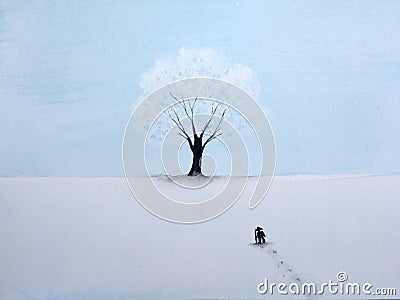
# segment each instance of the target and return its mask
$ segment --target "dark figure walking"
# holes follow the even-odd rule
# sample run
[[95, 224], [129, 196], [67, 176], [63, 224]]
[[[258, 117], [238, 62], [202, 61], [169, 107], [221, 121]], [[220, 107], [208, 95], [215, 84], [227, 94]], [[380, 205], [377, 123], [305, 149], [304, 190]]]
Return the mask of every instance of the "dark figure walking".
[[263, 228], [259, 227], [258, 226], [255, 230], [254, 235], [255, 233], [255, 240], [256, 244], [260, 244], [263, 243], [264, 245], [265, 241], [265, 238], [266, 236], [263, 230]]

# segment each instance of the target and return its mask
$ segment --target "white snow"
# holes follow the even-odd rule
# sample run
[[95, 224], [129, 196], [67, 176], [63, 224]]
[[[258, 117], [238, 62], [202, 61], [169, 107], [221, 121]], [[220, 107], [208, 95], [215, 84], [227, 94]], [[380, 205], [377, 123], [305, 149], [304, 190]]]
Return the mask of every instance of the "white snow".
[[[320, 283], [335, 279], [338, 271], [346, 271], [350, 282], [370, 282], [376, 287], [395, 287], [400, 294], [400, 263], [399, 216], [400, 176], [301, 176], [276, 177], [265, 200], [254, 210], [248, 210], [248, 196], [245, 192], [237, 203], [223, 215], [211, 221], [195, 225], [180, 225], [164, 221], [147, 212], [132, 196], [124, 178], [36, 178], [0, 179], [0, 299], [74, 299], [219, 298], [282, 299], [288, 297], [257, 294], [257, 285], [266, 278], [276, 282], [288, 282], [294, 278], [283, 279], [289, 267], [305, 282]], [[258, 224], [265, 228], [268, 240], [273, 242], [269, 247], [258, 249], [248, 244], [253, 242], [253, 230]], [[286, 270], [276, 267], [282, 259]], [[325, 294], [323, 298], [332, 299], [331, 295]]]

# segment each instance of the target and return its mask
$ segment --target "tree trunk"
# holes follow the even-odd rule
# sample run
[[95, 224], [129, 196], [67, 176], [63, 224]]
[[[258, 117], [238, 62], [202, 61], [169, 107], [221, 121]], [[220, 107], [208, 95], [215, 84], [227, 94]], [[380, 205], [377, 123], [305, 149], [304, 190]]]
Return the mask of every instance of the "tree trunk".
[[188, 139], [189, 144], [193, 155], [192, 166], [188, 174], [188, 176], [196, 176], [201, 174], [201, 160], [204, 148], [202, 143], [202, 139], [203, 135], [198, 136], [196, 133], [193, 138], [193, 143]]
[[196, 176], [201, 174], [201, 165], [202, 151], [201, 153], [197, 153], [193, 152], [193, 156], [192, 165], [190, 170], [188, 174], [188, 176]]

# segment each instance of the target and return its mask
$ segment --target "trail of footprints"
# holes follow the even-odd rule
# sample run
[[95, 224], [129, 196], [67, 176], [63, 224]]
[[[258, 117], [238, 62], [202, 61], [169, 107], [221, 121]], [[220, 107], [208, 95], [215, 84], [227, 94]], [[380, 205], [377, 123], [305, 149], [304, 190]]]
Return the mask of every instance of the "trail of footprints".
[[271, 243], [267, 243], [263, 244], [253, 245], [259, 248], [263, 251], [267, 253], [273, 260], [276, 266], [276, 274], [274, 274], [274, 279], [278, 279], [281, 281], [290, 283], [293, 282], [297, 282], [301, 285], [302, 281], [299, 274], [293, 270], [293, 268], [287, 264], [284, 260], [281, 255], [278, 254], [278, 251], [273, 248]]
[[[287, 284], [296, 283], [300, 286], [305, 282], [299, 274], [299, 273], [294, 270], [289, 264], [287, 264], [281, 255], [279, 255], [277, 250], [273, 248], [273, 243], [269, 242], [263, 244], [249, 244], [267, 253], [273, 260], [276, 267], [275, 272], [271, 279], [276, 283], [282, 282]], [[314, 295], [310, 295], [306, 298], [314, 300], [318, 298]]]

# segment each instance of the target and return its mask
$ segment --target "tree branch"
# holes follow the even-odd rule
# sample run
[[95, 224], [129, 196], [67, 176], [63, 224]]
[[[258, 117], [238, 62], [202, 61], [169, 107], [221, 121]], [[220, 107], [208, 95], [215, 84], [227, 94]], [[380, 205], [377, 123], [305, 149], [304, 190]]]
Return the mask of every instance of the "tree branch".
[[[191, 124], [193, 135], [196, 135], [196, 131], [194, 121], [194, 107], [196, 103], [197, 99], [197, 96], [191, 106], [190, 101], [188, 100], [181, 99], [183, 100], [181, 100], [177, 99], [170, 91], [170, 96], [180, 104], [183, 108], [186, 115], [189, 119], [191, 122]], [[186, 105], [186, 101], [188, 101], [189, 102], [188, 104], [191, 114], [189, 114], [188, 109]]]
[[219, 104], [218, 103], [214, 110], [213, 106], [211, 109], [211, 114], [210, 118], [206, 124], [202, 131], [202, 134], [200, 135], [203, 135], [214, 117], [215, 114], [219, 106]]
[[[191, 122], [192, 131], [194, 136], [196, 136], [196, 130], [194, 122], [194, 110], [196, 103], [198, 99], [197, 97], [191, 102], [190, 100], [178, 99], [170, 92], [170, 96], [182, 107], [187, 117]], [[180, 131], [178, 134], [187, 140], [193, 152], [194, 145], [189, 135], [186, 131], [180, 119], [176, 110], [172, 109], [175, 116], [172, 116], [169, 111], [169, 118], [173, 121]], [[221, 133], [221, 125], [225, 115], [226, 111], [225, 108], [222, 114], [217, 125], [211, 135], [207, 139], [202, 146], [203, 149], [209, 142], [223, 134]], [[214, 104], [211, 108], [211, 113], [210, 117], [206, 123], [200, 135], [200, 141], [205, 133], [205, 132], [210, 125], [216, 114], [220, 104], [218, 103], [214, 108]]]
[[190, 138], [181, 122], [177, 113], [174, 109], [173, 111], [176, 117], [176, 119], [173, 118], [169, 112], [169, 115], [170, 119], [174, 122], [181, 132], [179, 134], [185, 138], [190, 139]]
[[[221, 135], [223, 134], [218, 132], [221, 130], [221, 124], [224, 118], [224, 117], [226, 110], [225, 108], [219, 122], [214, 131], [211, 135], [205, 142], [203, 145], [203, 148], [211, 141]], [[215, 115], [215, 112], [214, 113]]]

